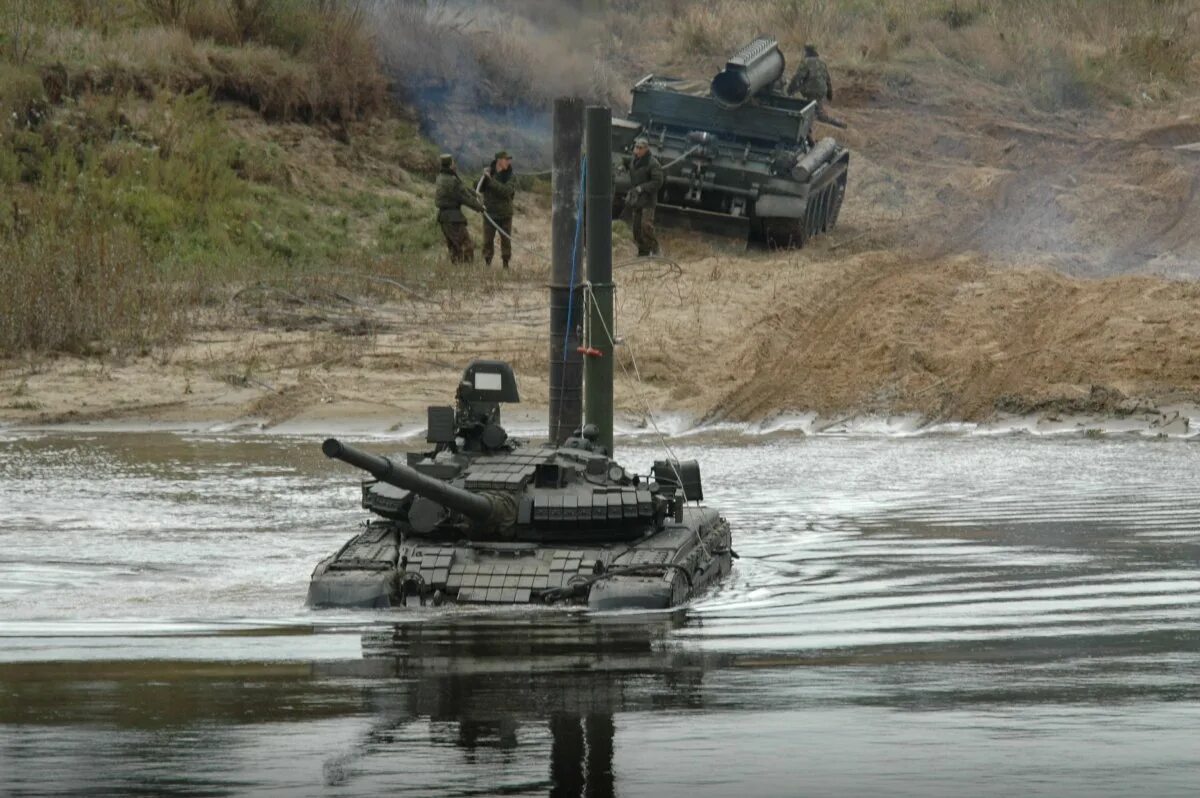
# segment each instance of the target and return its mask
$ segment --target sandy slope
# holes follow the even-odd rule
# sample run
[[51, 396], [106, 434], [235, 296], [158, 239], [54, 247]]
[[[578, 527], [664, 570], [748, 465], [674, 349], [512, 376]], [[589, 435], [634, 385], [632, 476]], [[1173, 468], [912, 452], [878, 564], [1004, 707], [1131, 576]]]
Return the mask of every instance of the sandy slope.
[[[664, 244], [678, 265], [620, 263], [631, 251], [626, 232], [618, 229], [619, 334], [625, 338], [618, 404], [635, 415], [644, 407], [705, 419], [756, 420], [795, 410], [828, 414], [915, 412], [931, 419], [983, 420], [999, 412], [1128, 412], [1135, 407], [1200, 399], [1200, 213], [1200, 154], [1185, 146], [1200, 141], [1200, 102], [1193, 100], [1154, 110], [1054, 115], [1036, 113], [994, 87], [958, 87], [932, 72], [900, 87], [873, 76], [850, 76], [837, 111], [853, 125], [843, 136], [853, 149], [850, 190], [839, 230], [799, 253], [746, 253], [730, 242], [668, 233]], [[0, 379], [0, 420], [38, 423], [99, 418], [205, 422], [253, 419], [265, 424], [355, 417], [378, 424], [419, 420], [426, 404], [448, 400], [458, 371], [472, 355], [513, 359], [534, 408], [544, 403], [546, 364], [545, 263], [523, 251], [515, 274], [480, 289], [412, 296], [371, 294], [351, 306], [331, 302], [240, 301], [211, 318], [191, 342], [173, 351], [129, 359], [56, 358], [4, 364]], [[546, 208], [540, 199], [526, 197], [516, 225], [527, 247], [548, 251]], [[627, 379], [636, 358], [642, 381]]]

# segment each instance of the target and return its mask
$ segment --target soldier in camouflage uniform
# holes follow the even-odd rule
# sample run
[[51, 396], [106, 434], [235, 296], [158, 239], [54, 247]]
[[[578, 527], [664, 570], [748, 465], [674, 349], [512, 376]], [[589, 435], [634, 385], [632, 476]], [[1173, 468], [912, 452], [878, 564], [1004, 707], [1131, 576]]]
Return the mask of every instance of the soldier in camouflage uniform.
[[658, 254], [659, 248], [654, 229], [654, 218], [658, 194], [664, 183], [663, 171], [660, 163], [650, 152], [648, 139], [640, 137], [636, 139], [633, 152], [634, 156], [629, 165], [631, 188], [626, 197], [626, 203], [632, 210], [631, 226], [639, 257]]
[[483, 197], [486, 214], [483, 220], [483, 257], [486, 264], [490, 266], [495, 253], [495, 238], [500, 228], [502, 262], [505, 269], [509, 268], [512, 250], [511, 237], [514, 199], [516, 186], [512, 168], [512, 159], [506, 151], [500, 151], [482, 175], [477, 189]]
[[827, 114], [824, 107], [824, 103], [833, 99], [832, 84], [828, 68], [818, 54], [814, 44], [805, 44], [805, 57], [788, 85], [786, 91], [789, 96], [799, 92], [804, 99], [817, 103], [817, 119], [827, 124], [844, 128], [845, 123]]
[[482, 213], [484, 209], [477, 195], [463, 184], [457, 173], [452, 155], [442, 154], [440, 160], [440, 170], [435, 183], [435, 202], [438, 212], [438, 221], [444, 235], [452, 263], [472, 262], [474, 253], [473, 243], [469, 235], [466, 218], [461, 209], [463, 205]]

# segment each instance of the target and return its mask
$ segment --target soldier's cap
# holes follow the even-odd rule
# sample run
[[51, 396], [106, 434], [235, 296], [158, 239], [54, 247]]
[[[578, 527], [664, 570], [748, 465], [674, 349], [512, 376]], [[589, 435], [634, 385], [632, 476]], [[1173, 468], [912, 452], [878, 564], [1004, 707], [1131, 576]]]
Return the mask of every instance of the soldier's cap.
[[496, 152], [494, 156], [495, 160], [507, 159], [511, 158], [510, 154], [505, 150], [501, 150]]
[[440, 164], [443, 166], [450, 166], [453, 162], [453, 158], [452, 154], [446, 153], [442, 153], [440, 156]]
[[807, 43], [803, 46], [807, 54], [817, 55], [817, 49], [815, 45], [811, 43]]
[[649, 140], [645, 137], [639, 137], [635, 139], [634, 146], [637, 147], [649, 147]]

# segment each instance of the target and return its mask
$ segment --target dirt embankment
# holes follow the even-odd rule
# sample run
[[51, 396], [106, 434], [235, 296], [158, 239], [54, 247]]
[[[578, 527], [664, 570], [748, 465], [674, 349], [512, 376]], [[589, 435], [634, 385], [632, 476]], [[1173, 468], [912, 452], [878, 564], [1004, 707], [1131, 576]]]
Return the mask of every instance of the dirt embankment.
[[1188, 99], [1156, 112], [1120, 110], [1103, 113], [1039, 114], [1023, 110], [1013, 96], [994, 90], [971, 92], [928, 76], [919, 87], [896, 90], [870, 78], [851, 83], [841, 110], [853, 126], [845, 137], [854, 148], [853, 191], [838, 232], [807, 254], [808, 277], [747, 330], [729, 367], [747, 378], [710, 404], [708, 415], [750, 420], [791, 408], [823, 412], [915, 412], [928, 418], [982, 420], [998, 412], [1074, 411], [1113, 414], [1156, 403], [1194, 402], [1200, 394], [1200, 234], [1200, 102]]
[[[623, 338], [618, 403], [626, 411], [678, 412], [706, 420], [758, 420], [794, 410], [833, 414], [914, 412], [931, 419], [980, 420], [1001, 412], [1081, 411], [1118, 414], [1139, 405], [1200, 401], [1200, 207], [1197, 184], [1200, 100], [1179, 101], [1157, 110], [1038, 114], [990, 83], [964, 86], [931, 70], [899, 86], [878, 75], [851, 75], [840, 83], [838, 113], [852, 125], [842, 136], [853, 149], [850, 189], [839, 229], [801, 252], [745, 253], [729, 242], [668, 232], [663, 243], [677, 265], [623, 263], [631, 248], [622, 225], [617, 235], [619, 333]], [[352, 417], [394, 423], [418, 422], [426, 404], [448, 401], [459, 370], [473, 356], [512, 359], [523, 377], [523, 395], [536, 408], [544, 403], [547, 348], [545, 294], [548, 213], [544, 198], [527, 194], [518, 207], [517, 230], [523, 247], [511, 274], [457, 271], [439, 287], [421, 291], [346, 282], [281, 293], [242, 294], [210, 315], [191, 341], [175, 349], [132, 358], [52, 358], [6, 363], [0, 378], [0, 420], [21, 423], [123, 418], [170, 421], [308, 421]]]
[[787, 407], [835, 414], [849, 410], [880, 413], [914, 412], [930, 418], [982, 420], [996, 412], [1025, 413], [1048, 409], [1100, 413], [1121, 412], [1127, 398], [1148, 397], [1158, 401], [1194, 401], [1200, 380], [1200, 285], [1141, 276], [1082, 281], [1042, 269], [990, 269], [968, 254], [931, 261], [869, 253], [854, 257], [813, 277], [804, 298], [758, 320], [732, 368], [750, 376], [714, 403], [713, 414], [742, 419], [757, 418]]

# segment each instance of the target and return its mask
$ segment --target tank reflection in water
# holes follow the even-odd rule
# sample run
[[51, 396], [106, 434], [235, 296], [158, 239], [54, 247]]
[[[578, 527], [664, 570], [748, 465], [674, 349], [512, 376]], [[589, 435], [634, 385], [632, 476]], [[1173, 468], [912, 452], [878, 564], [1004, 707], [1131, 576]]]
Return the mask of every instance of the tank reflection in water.
[[[657, 619], [601, 619], [538, 617], [519, 624], [503, 620], [479, 620], [448, 625], [399, 625], [363, 634], [363, 665], [371, 675], [411, 685], [402, 695], [390, 694], [375, 726], [343, 754], [331, 760], [333, 773], [342, 773], [391, 745], [400, 727], [427, 722], [438, 744], [457, 746], [471, 762], [487, 749], [510, 761], [522, 758], [517, 749], [531, 738], [542, 741], [532, 761], [543, 760], [548, 735], [549, 763], [543, 779], [524, 777], [502, 784], [494, 781], [492, 788], [507, 794], [537, 788], [561, 796], [614, 795], [614, 717], [621, 712], [702, 709], [703, 655], [667, 646], [667, 633], [682, 622], [682, 615]], [[328, 674], [346, 670], [346, 665], [331, 665]], [[462, 784], [458, 788], [471, 792], [475, 785]]]
[[[738, 568], [713, 592], [673, 614], [614, 614], [547, 608], [424, 607], [400, 611], [310, 611], [303, 608], [311, 564], [345, 540], [345, 508], [358, 491], [330, 473], [312, 439], [154, 435], [0, 435], [0, 795], [606, 795], [700, 796], [826, 794], [910, 796], [1106, 795], [1191, 796], [1200, 759], [1200, 497], [1186, 482], [1200, 467], [1200, 448], [1189, 442], [1018, 438], [681, 438], [679, 454], [721, 464], [723, 478], [710, 497], [740, 530]], [[652, 466], [658, 447], [626, 440], [621, 458], [636, 470]]]
[[[546, 611], [535, 615], [432, 619], [426, 623], [375, 626], [359, 634], [362, 657], [305, 663], [197, 660], [0, 664], [0, 728], [8, 730], [0, 747], [0, 793], [219, 794], [256, 789], [296, 794], [505, 795], [605, 796], [615, 794], [615, 719], [619, 714], [703, 710], [704, 661], [719, 658], [672, 646], [668, 635], [683, 622], [682, 616], [594, 618]], [[307, 633], [280, 629], [278, 636]]]

